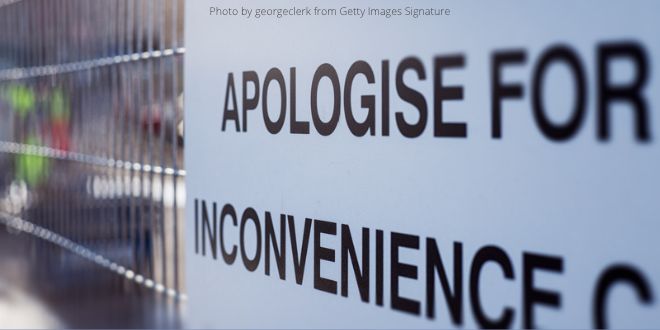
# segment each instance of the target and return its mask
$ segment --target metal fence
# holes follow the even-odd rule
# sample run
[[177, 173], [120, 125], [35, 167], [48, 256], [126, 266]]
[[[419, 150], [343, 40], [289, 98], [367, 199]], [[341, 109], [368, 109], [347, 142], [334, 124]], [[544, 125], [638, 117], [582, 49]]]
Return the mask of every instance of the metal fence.
[[[23, 256], [29, 263], [29, 287], [55, 307], [69, 325], [76, 326], [177, 326], [180, 302], [185, 300], [182, 243], [184, 190], [182, 89], [183, 59], [183, 0], [0, 0], [0, 221], [7, 229], [0, 236], [4, 243], [23, 244]], [[106, 319], [94, 316], [97, 308], [110, 311]]]

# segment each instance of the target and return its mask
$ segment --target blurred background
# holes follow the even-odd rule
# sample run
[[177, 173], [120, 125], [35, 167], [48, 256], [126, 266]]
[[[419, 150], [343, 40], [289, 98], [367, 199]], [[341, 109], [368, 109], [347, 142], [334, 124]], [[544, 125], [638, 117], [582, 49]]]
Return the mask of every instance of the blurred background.
[[181, 314], [186, 300], [183, 267], [183, 214], [185, 199], [183, 151], [183, 0], [0, 0], [0, 328], [85, 327], [142, 327], [175, 328], [181, 326]]

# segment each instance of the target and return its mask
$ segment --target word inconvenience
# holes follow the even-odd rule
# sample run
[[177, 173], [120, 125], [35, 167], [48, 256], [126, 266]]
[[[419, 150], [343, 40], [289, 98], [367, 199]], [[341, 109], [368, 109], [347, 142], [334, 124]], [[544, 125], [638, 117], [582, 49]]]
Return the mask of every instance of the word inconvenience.
[[[439, 138], [468, 138], [468, 123], [459, 121], [448, 122], [444, 119], [446, 111], [452, 111], [446, 102], [464, 100], [464, 85], [446, 85], [443, 76], [447, 70], [462, 70], [466, 65], [466, 55], [434, 56], [430, 71], [418, 57], [405, 57], [395, 67], [387, 59], [375, 66], [363, 60], [355, 61], [349, 68], [345, 77], [340, 77], [335, 67], [327, 62], [318, 66], [311, 81], [310, 99], [306, 111], [311, 114], [311, 122], [299, 119], [295, 67], [289, 68], [288, 83], [283, 71], [278, 68], [271, 68], [262, 79], [256, 71], [244, 71], [240, 76], [242, 91], [239, 109], [234, 72], [228, 74], [222, 120], [222, 132], [233, 124], [236, 132], [247, 132], [249, 113], [261, 106], [262, 118], [267, 131], [272, 134], [282, 133], [288, 116], [290, 134], [311, 134], [311, 128], [324, 137], [334, 133], [342, 117], [353, 136], [377, 135], [389, 136], [394, 129], [407, 138], [420, 137], [428, 126], [432, 126], [433, 136]], [[607, 42], [596, 46], [596, 102], [587, 101], [588, 81], [585, 66], [580, 55], [568, 45], [553, 45], [543, 50], [533, 67], [532, 78], [528, 88], [521, 82], [504, 82], [504, 69], [524, 65], [527, 61], [527, 51], [522, 49], [501, 50], [492, 53], [490, 67], [490, 90], [491, 137], [495, 139], [502, 138], [503, 101], [521, 99], [525, 93], [530, 93], [532, 116], [541, 134], [551, 141], [563, 141], [574, 137], [583, 125], [588, 104], [595, 104], [596, 134], [598, 140], [604, 141], [610, 139], [611, 104], [620, 103], [628, 105], [634, 124], [632, 131], [636, 140], [642, 142], [651, 140], [649, 106], [644, 94], [648, 79], [648, 57], [643, 45], [633, 42]], [[553, 65], [562, 65], [570, 71], [574, 89], [572, 93], [574, 101], [568, 120], [558, 122], [549, 116], [550, 111], [544, 104], [544, 80]], [[360, 95], [361, 109], [354, 109], [352, 103], [354, 82], [358, 77], [380, 88], [380, 93]], [[614, 81], [610, 66], [617, 59], [632, 63], [632, 79], [621, 82]], [[425, 95], [403, 79], [406, 74], [421, 82], [428, 80], [432, 81], [432, 97]], [[397, 95], [407, 106], [391, 110], [391, 77]], [[270, 89], [280, 93], [280, 102], [267, 102]], [[319, 104], [319, 93], [331, 96], [332, 104]], [[321, 114], [320, 108], [331, 108], [331, 115]], [[379, 69], [381, 80], [378, 85], [374, 71]], [[330, 82], [330, 88], [322, 88], [322, 81]], [[376, 108], [376, 97], [380, 96], [380, 109]]]
[[[303, 285], [308, 259], [308, 251], [312, 243], [313, 283], [314, 289], [331, 294], [349, 297], [349, 281], [355, 281], [360, 299], [367, 304], [374, 300], [377, 306], [385, 306], [384, 295], [388, 294], [391, 309], [417, 315], [425, 314], [427, 318], [434, 319], [436, 314], [436, 287], [438, 280], [452, 323], [461, 326], [464, 321], [463, 315], [464, 283], [463, 246], [462, 242], [454, 242], [452, 254], [441, 253], [435, 238], [392, 232], [386, 235], [384, 230], [364, 228], [357, 230], [347, 225], [324, 220], [305, 218], [303, 223], [292, 215], [282, 214], [277, 217], [266, 211], [262, 216], [253, 208], [249, 207], [239, 214], [232, 204], [226, 204], [218, 211], [218, 204], [194, 199], [195, 253], [206, 256], [208, 250], [213, 259], [218, 259], [218, 249], [225, 264], [232, 265], [239, 259], [247, 271], [255, 272], [262, 263], [265, 275], [271, 276], [275, 271], [281, 280], [291, 279], [291, 273], [286, 267], [288, 257], [293, 261], [293, 278], [298, 285]], [[495, 245], [486, 245], [478, 249], [470, 262], [468, 290], [473, 316], [479, 326], [487, 328], [511, 328], [517, 312], [513, 307], [505, 306], [495, 313], [491, 308], [487, 313], [481, 303], [480, 286], [481, 272], [485, 265], [497, 265], [501, 270], [504, 281], [512, 281], [521, 276], [522, 294], [522, 323], [525, 328], [536, 327], [534, 308], [540, 305], [550, 308], [561, 308], [561, 293], [556, 289], [538, 286], [535, 282], [536, 274], [546, 272], [544, 276], [561, 275], [564, 270], [564, 258], [530, 252], [522, 252], [522, 270], [515, 270], [513, 261], [505, 250]], [[594, 326], [600, 328], [607, 327], [607, 303], [609, 290], [617, 283], [629, 284], [635, 289], [641, 302], [647, 304], [653, 302], [650, 285], [640, 271], [630, 265], [612, 265], [601, 273], [595, 286], [592, 311]], [[400, 291], [400, 279], [423, 280], [425, 297], [404, 297]], [[415, 251], [421, 249], [425, 260], [423, 265], [410, 264], [403, 258], [404, 250]], [[330, 278], [321, 272], [321, 263], [333, 265], [338, 262], [340, 278]], [[322, 244], [323, 237], [339, 236], [340, 245], [333, 247]], [[238, 236], [238, 244], [228, 244], [225, 235], [229, 227], [231, 233]], [[445, 263], [453, 258], [453, 274], [446, 272]], [[371, 282], [371, 271], [375, 272], [375, 283]], [[296, 226], [302, 226], [302, 237], [298, 233]], [[390, 284], [389, 288], [384, 287], [386, 276]], [[385, 260], [386, 249], [389, 249], [389, 260]], [[386, 262], [390, 273], [385, 275]], [[426, 308], [422, 312], [422, 301]], [[375, 261], [369, 258], [375, 255]], [[375, 254], [370, 252], [375, 247]]]

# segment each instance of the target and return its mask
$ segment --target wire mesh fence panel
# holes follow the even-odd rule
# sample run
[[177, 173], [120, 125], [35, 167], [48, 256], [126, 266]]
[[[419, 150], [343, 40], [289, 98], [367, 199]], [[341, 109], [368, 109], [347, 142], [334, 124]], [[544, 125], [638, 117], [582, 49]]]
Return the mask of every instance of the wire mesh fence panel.
[[[62, 308], [63, 317], [74, 324], [91, 325], [105, 320], [84, 320], [79, 308], [113, 308], [118, 316], [112, 324], [175, 326], [180, 304], [185, 299], [182, 262], [183, 210], [185, 200], [182, 127], [183, 47], [183, 0], [0, 0], [0, 219], [10, 235], [23, 237], [26, 242], [25, 257], [31, 264], [29, 277], [35, 291]], [[86, 306], [72, 302], [95, 301]], [[169, 320], [157, 325], [153, 320]]]

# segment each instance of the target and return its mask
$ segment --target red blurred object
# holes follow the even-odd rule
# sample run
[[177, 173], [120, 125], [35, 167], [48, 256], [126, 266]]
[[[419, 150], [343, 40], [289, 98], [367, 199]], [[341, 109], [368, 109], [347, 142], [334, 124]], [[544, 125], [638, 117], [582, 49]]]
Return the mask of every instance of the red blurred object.
[[162, 122], [160, 111], [154, 107], [150, 110], [151, 112], [151, 117], [149, 117], [149, 112], [142, 112], [141, 119], [140, 118], [141, 126], [143, 131], [147, 131], [151, 130], [153, 134], [159, 135], [161, 130], [161, 120]]
[[51, 124], [51, 129], [52, 147], [60, 150], [69, 151], [70, 145], [69, 130], [69, 126], [67, 122], [56, 121]]

